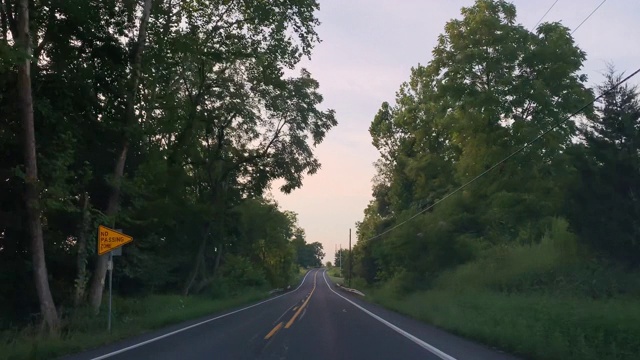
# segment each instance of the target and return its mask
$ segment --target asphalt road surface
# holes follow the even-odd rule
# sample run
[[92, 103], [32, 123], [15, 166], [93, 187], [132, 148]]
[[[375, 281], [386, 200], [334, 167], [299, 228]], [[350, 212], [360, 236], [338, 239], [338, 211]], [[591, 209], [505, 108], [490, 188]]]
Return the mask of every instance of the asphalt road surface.
[[336, 288], [322, 268], [309, 271], [297, 289], [252, 305], [168, 328], [104, 347], [67, 357], [68, 360], [177, 359], [181, 360], [204, 359], [302, 359], [306, 360], [323, 359], [426, 359], [430, 360], [477, 359], [515, 360], [511, 356], [450, 334], [428, 325], [361, 300], [358, 296]]

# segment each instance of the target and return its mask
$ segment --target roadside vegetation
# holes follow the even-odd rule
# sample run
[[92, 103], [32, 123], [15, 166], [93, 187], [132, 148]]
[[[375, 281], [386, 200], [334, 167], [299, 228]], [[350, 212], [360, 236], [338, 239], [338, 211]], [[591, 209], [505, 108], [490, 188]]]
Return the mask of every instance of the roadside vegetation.
[[[281, 208], [269, 195], [273, 185], [287, 194], [302, 185], [303, 178], [314, 174], [321, 166], [313, 151], [337, 123], [333, 110], [324, 108], [318, 83], [307, 70], [286, 73], [311, 53], [319, 39], [316, 32], [318, 3], [313, 0], [277, 2], [249, 1], [158, 1], [82, 0], [56, 1], [4, 0], [0, 9], [0, 317], [0, 356], [44, 358], [85, 348], [262, 298], [270, 291], [298, 283], [301, 268], [319, 266], [324, 255], [321, 243], [308, 243], [294, 213]], [[96, 255], [97, 225], [120, 229], [134, 239], [115, 260], [113, 286], [115, 297], [113, 335], [105, 334], [107, 257]]]
[[564, 240], [550, 237], [539, 244], [520, 246], [484, 253], [478, 259], [444, 272], [416, 291], [416, 285], [403, 274], [376, 285], [358, 284], [369, 300], [466, 337], [472, 338], [524, 357], [538, 359], [635, 359], [640, 345], [640, 309], [637, 305], [640, 298], [640, 272], [609, 264], [577, 259], [567, 263], [567, 255], [556, 248], [552, 242]]
[[[635, 359], [640, 348], [640, 230], [640, 96], [637, 88], [627, 83], [616, 86], [626, 75], [610, 66], [601, 85], [589, 84], [582, 68], [586, 55], [575, 43], [569, 29], [559, 23], [541, 23], [532, 32], [516, 21], [516, 7], [507, 1], [477, 0], [473, 6], [463, 8], [461, 18], [449, 21], [427, 64], [414, 66], [409, 80], [401, 86], [393, 103], [384, 102], [369, 126], [373, 144], [380, 152], [371, 201], [357, 227], [358, 241], [351, 254], [342, 249], [343, 270], [353, 265], [354, 286], [368, 294], [366, 298], [441, 327], [531, 359]], [[500, 161], [545, 131], [541, 138], [504, 162]], [[485, 171], [490, 171], [440, 202], [448, 194]], [[569, 116], [585, 105], [589, 105], [576, 116]], [[333, 264], [339, 264], [338, 253]]]
[[337, 284], [343, 285], [345, 280], [342, 276], [340, 269], [341, 268], [335, 267], [329, 267], [327, 271], [327, 275], [328, 275], [331, 281]]
[[267, 297], [267, 291], [263, 289], [244, 289], [242, 292], [213, 299], [207, 296], [155, 295], [128, 298], [116, 297], [113, 300], [114, 311], [112, 321], [112, 333], [107, 332], [107, 324], [106, 311], [96, 316], [90, 308], [77, 310], [70, 314], [63, 314], [63, 330], [55, 336], [43, 336], [36, 325], [13, 330], [9, 329], [2, 331], [0, 360], [47, 359], [55, 358], [66, 354], [78, 352], [141, 334], [149, 331], [185, 321], [199, 318], [263, 299]]
[[[137, 297], [113, 297], [112, 332], [107, 332], [107, 312], [101, 312], [97, 317], [91, 308], [76, 309], [63, 317], [65, 330], [53, 336], [43, 336], [36, 324], [16, 329], [5, 329], [0, 335], [1, 344], [0, 360], [47, 359], [94, 348], [98, 346], [135, 336], [156, 329], [222, 312], [247, 304], [267, 299], [271, 290], [268, 286], [252, 287], [243, 287], [226, 283], [226, 286], [214, 287], [201, 294], [193, 296], [171, 295], [149, 295]], [[309, 270], [300, 266], [292, 277], [289, 284], [291, 290], [296, 288]], [[279, 291], [273, 297], [283, 292]], [[230, 281], [225, 279], [220, 282]]]

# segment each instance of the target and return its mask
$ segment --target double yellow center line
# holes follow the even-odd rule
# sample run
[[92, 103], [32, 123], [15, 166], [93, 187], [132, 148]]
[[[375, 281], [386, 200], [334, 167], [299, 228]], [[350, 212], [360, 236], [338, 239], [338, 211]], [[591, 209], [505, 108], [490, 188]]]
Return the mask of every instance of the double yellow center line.
[[[297, 318], [309, 302], [316, 288], [317, 275], [318, 271], [316, 271], [314, 275], [314, 283], [313, 287], [311, 291], [301, 306], [297, 310], [291, 318], [284, 327], [286, 329], [290, 328], [293, 324]], [[280, 322], [266, 335], [264, 339], [267, 340], [277, 333], [283, 326], [283, 322]]]

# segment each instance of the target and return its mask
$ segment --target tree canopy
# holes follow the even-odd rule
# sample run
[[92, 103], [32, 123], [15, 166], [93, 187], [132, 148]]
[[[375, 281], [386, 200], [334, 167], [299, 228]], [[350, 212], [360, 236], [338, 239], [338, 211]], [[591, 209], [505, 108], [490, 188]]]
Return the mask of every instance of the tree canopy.
[[[281, 191], [288, 192], [300, 187], [304, 176], [316, 173], [320, 167], [313, 150], [336, 124], [334, 110], [323, 108], [318, 83], [305, 68], [296, 76], [285, 76], [285, 69], [294, 70], [304, 56], [309, 57], [319, 39], [315, 29], [320, 24], [315, 14], [319, 6], [315, 0], [271, 2], [249, 0], [235, 1], [46, 1], [3, 0], [0, 11], [0, 148], [3, 155], [0, 161], [0, 264], [1, 304], [14, 312], [2, 312], [3, 322], [22, 320], [47, 298], [45, 289], [24, 286], [36, 275], [36, 285], [49, 284], [55, 306], [82, 306], [89, 301], [96, 310], [100, 309], [107, 257], [95, 255], [97, 224], [121, 228], [136, 240], [126, 247], [115, 276], [116, 291], [125, 294], [159, 291], [188, 293], [205, 292], [226, 280], [238, 286], [264, 284], [278, 287], [290, 280], [300, 256], [293, 244], [300, 241], [319, 255], [318, 245], [307, 245], [293, 217], [263, 196], [275, 180], [282, 180]], [[20, 96], [32, 93], [34, 167], [37, 158], [37, 179], [23, 160], [22, 131], [28, 102]], [[49, 327], [56, 328], [57, 314], [40, 307]], [[20, 16], [28, 20], [29, 43], [19, 41], [26, 36], [18, 26]], [[18, 85], [25, 67], [30, 70], [29, 89]], [[29, 256], [38, 245], [44, 249], [33, 265]], [[40, 204], [24, 202], [25, 187]], [[40, 222], [26, 221], [27, 212]]]
[[[369, 129], [373, 144], [380, 152], [372, 193], [373, 199], [364, 211], [364, 219], [358, 223], [358, 242], [354, 249], [354, 272], [371, 283], [401, 275], [414, 282], [424, 282], [445, 270], [480, 256], [485, 249], [537, 243], [552, 230], [568, 225], [567, 230], [578, 234], [581, 242], [592, 251], [628, 261], [637, 261], [637, 235], [634, 217], [638, 208], [634, 177], [639, 154], [634, 147], [638, 126], [638, 90], [624, 86], [606, 94], [597, 108], [588, 107], [576, 118], [567, 118], [620, 80], [620, 75], [610, 70], [605, 84], [595, 90], [587, 87], [587, 78], [581, 71], [586, 55], [575, 43], [568, 28], [559, 23], [543, 23], [531, 32], [516, 22], [516, 7], [507, 1], [477, 0], [472, 6], [461, 8], [461, 18], [447, 22], [428, 63], [412, 68], [409, 80], [401, 85], [394, 102], [383, 102]], [[491, 171], [487, 170], [545, 131], [546, 135]], [[481, 174], [480, 178], [434, 207], [435, 202]]]

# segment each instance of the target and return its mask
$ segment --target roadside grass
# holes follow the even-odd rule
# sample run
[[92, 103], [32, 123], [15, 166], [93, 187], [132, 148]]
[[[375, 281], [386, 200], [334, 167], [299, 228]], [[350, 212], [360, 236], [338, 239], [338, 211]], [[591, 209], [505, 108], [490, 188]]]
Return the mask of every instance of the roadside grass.
[[418, 292], [399, 297], [382, 289], [367, 291], [368, 298], [384, 306], [455, 333], [531, 359], [574, 359], [586, 360], [607, 359], [618, 360], [637, 359], [640, 348], [640, 308], [636, 299], [608, 299], [596, 300], [584, 298], [529, 294], [508, 294], [482, 290], [464, 292], [449, 290], [434, 290]]
[[330, 280], [335, 283], [340, 285], [344, 285], [344, 280], [343, 278], [330, 275], [328, 275]]
[[329, 269], [328, 268], [327, 273], [328, 275], [334, 277], [339, 278], [343, 277], [341, 275], [341, 271], [339, 267], [333, 267]]
[[334, 267], [331, 268], [327, 270], [327, 274], [332, 282], [333, 282], [337, 284], [343, 285], [345, 279], [341, 277], [340, 268]]
[[621, 360], [639, 359], [640, 352], [640, 273], [596, 260], [577, 247], [575, 238], [561, 221], [557, 221], [541, 241], [532, 245], [516, 245], [493, 248], [478, 256], [475, 260], [445, 272], [432, 279], [425, 279], [422, 291], [408, 285], [408, 277], [401, 273], [378, 286], [359, 289], [367, 293], [366, 299], [452, 332], [488, 344], [529, 359], [588, 360], [604, 359]]
[[298, 268], [298, 272], [292, 277], [292, 281], [290, 283], [291, 288], [293, 289], [299, 285], [302, 280], [309, 270], [303, 267], [299, 266]]
[[49, 359], [93, 348], [137, 335], [173, 324], [194, 319], [266, 298], [268, 292], [255, 289], [249, 289], [240, 294], [225, 298], [213, 299], [201, 296], [153, 295], [142, 298], [114, 298], [112, 325], [112, 333], [108, 333], [106, 329], [107, 324], [106, 311], [96, 316], [88, 309], [79, 311], [64, 320], [63, 329], [58, 336], [39, 336], [36, 328], [31, 327], [17, 331], [0, 331], [0, 360]]

